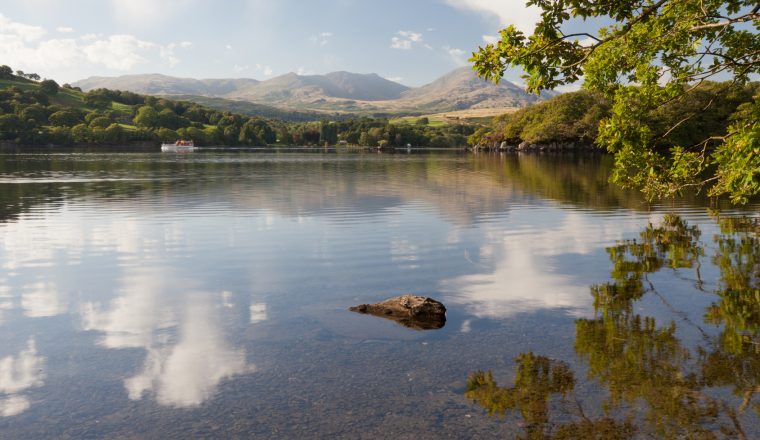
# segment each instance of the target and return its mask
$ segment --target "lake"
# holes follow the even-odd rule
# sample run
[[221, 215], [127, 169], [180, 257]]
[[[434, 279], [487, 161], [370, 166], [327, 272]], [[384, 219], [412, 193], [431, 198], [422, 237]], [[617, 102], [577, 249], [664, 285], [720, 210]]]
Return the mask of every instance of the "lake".
[[[183, 155], [137, 152], [85, 152], [49, 150], [0, 154], [0, 437], [5, 438], [473, 438], [593, 438], [684, 438], [712, 434], [719, 438], [760, 437], [760, 295], [759, 204], [735, 209], [695, 195], [649, 207], [638, 194], [608, 185], [611, 158], [601, 155], [479, 155], [456, 153], [281, 152], [220, 149]], [[352, 306], [406, 293], [432, 297], [446, 304], [448, 320], [441, 330], [417, 331], [385, 319], [347, 311]]]

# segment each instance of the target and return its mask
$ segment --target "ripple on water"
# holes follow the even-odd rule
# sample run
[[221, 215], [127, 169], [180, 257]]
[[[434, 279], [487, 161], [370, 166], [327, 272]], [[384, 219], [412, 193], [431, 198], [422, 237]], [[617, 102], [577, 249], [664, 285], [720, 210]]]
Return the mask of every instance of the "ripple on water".
[[[650, 207], [637, 195], [608, 185], [609, 162], [597, 156], [581, 162], [546, 156], [466, 156], [455, 154], [307, 154], [224, 149], [183, 156], [152, 153], [0, 155], [4, 165], [0, 189], [0, 377], [13, 379], [12, 387], [0, 379], [0, 430], [10, 438], [63, 437], [126, 437], [259, 436], [264, 437], [401, 436], [412, 432], [461, 438], [515, 435], [524, 422], [516, 412], [504, 420], [490, 419], [463, 394], [469, 373], [491, 369], [501, 385], [508, 386], [515, 373], [514, 359], [526, 351], [564, 361], [575, 371], [580, 401], [592, 413], [599, 412], [607, 391], [590, 379], [576, 351], [577, 320], [597, 318], [589, 286], [610, 281], [612, 266], [606, 248], [623, 239], [639, 238], [642, 229], [673, 211], [702, 228], [705, 242], [717, 231], [708, 202], [694, 197]], [[707, 305], [717, 298], [707, 291], [694, 296], [694, 280], [674, 269], [650, 276], [663, 290], [632, 305], [635, 313], [678, 326], [679, 342], [694, 353], [702, 335], [687, 322], [702, 323]], [[385, 320], [349, 313], [347, 307], [411, 292], [440, 298], [448, 308], [446, 327], [437, 332], [414, 332]], [[707, 256], [700, 269], [708, 290], [718, 286], [720, 273]], [[758, 204], [729, 212], [757, 216]]]

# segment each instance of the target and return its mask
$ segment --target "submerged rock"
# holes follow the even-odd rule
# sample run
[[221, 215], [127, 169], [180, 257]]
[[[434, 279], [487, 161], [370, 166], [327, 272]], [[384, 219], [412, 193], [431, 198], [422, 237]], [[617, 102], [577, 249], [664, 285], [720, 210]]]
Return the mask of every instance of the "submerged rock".
[[446, 319], [445, 316], [446, 309], [443, 304], [433, 299], [414, 295], [403, 295], [373, 304], [364, 304], [349, 308], [350, 311], [376, 316], [392, 320], [403, 326], [419, 330], [441, 329], [445, 324]]

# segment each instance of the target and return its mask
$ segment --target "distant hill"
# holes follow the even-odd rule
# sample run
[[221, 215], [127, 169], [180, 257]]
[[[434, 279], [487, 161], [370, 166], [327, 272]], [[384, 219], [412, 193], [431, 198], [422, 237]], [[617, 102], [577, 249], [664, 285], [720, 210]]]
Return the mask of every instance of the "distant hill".
[[541, 100], [555, 95], [555, 93], [548, 93], [542, 97], [527, 93], [520, 87], [508, 81], [502, 81], [498, 84], [477, 77], [470, 67], [462, 67], [447, 74], [427, 85], [407, 91], [402, 95], [401, 100], [409, 107], [420, 107], [428, 109], [437, 109], [441, 111], [490, 108], [517, 107], [523, 107]]
[[374, 101], [398, 99], [409, 88], [405, 86], [383, 78], [375, 74], [358, 74], [346, 72], [334, 72], [324, 75], [312, 75], [304, 76], [291, 73], [239, 89], [238, 91], [230, 93], [227, 97], [271, 104], [291, 104], [295, 100], [299, 102], [304, 101], [332, 98], [362, 101]]
[[259, 104], [243, 100], [234, 100], [228, 99], [194, 95], [172, 95], [172, 99], [183, 101], [190, 101], [218, 111], [228, 111], [246, 116], [259, 117], [271, 119], [277, 119], [292, 122], [302, 122], [317, 121], [326, 119], [333, 120], [342, 120], [352, 116], [348, 114], [323, 112], [306, 110], [301, 111], [295, 110], [284, 109], [268, 105]]
[[158, 74], [137, 74], [114, 77], [106, 77], [94, 76], [77, 82], [72, 85], [87, 91], [100, 88], [129, 91], [142, 94], [157, 95], [194, 95], [216, 97], [222, 97], [233, 92], [260, 83], [256, 80], [243, 78], [239, 79], [206, 79], [202, 80], [187, 78], [181, 78]]
[[468, 66], [457, 69], [429, 84], [418, 88], [411, 88], [383, 78], [376, 74], [359, 74], [347, 72], [335, 72], [324, 75], [301, 75], [290, 73], [264, 81], [249, 79], [208, 79], [202, 80], [179, 78], [156, 74], [146, 75], [128, 75], [117, 77], [93, 77], [73, 83], [84, 90], [103, 88], [132, 91], [138, 93], [175, 96], [180, 95], [187, 99], [197, 96], [251, 102], [259, 105], [272, 106], [285, 110], [354, 113], [387, 113], [391, 114], [447, 111], [484, 108], [522, 107], [554, 95], [550, 93], [539, 97], [525, 92], [516, 85], [504, 80], [498, 85], [478, 78]]

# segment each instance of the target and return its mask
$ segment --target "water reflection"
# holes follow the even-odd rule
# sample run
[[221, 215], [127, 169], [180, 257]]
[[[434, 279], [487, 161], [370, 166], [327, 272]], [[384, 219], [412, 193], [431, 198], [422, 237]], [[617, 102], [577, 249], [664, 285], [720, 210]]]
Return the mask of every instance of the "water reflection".
[[[225, 291], [219, 295], [220, 304], [212, 302], [213, 294], [183, 294], [181, 304], [171, 298], [171, 292], [184, 287], [177, 284], [180, 277], [170, 272], [152, 269], [126, 275], [120, 295], [105, 308], [94, 302], [84, 303], [81, 310], [82, 327], [86, 331], [94, 331], [102, 334], [98, 341], [101, 346], [112, 349], [141, 348], [147, 352], [140, 373], [123, 381], [130, 399], [137, 400], [150, 395], [161, 404], [176, 407], [197, 406], [212, 396], [221, 381], [229, 377], [255, 371], [254, 365], [247, 362], [245, 350], [232, 348], [222, 331], [219, 315], [222, 308], [234, 308], [233, 293]], [[266, 305], [251, 305], [252, 317], [261, 322], [266, 319]]]
[[35, 339], [33, 337], [28, 339], [25, 349], [21, 350], [18, 354], [5, 357], [0, 360], [0, 416], [7, 417], [19, 414], [27, 410], [31, 405], [31, 400], [23, 393], [31, 388], [43, 386], [45, 377], [44, 368], [45, 358], [39, 355], [37, 351]]
[[176, 326], [176, 314], [167, 295], [172, 289], [172, 280], [181, 278], [170, 273], [162, 272], [157, 269], [147, 269], [139, 271], [126, 273], [121, 282], [123, 287], [117, 291], [118, 295], [105, 309], [97, 302], [83, 302], [80, 313], [83, 331], [95, 331], [103, 335], [98, 340], [98, 344], [107, 348], [147, 348], [154, 345], [162, 330]]
[[[557, 208], [543, 208], [533, 216], [542, 219], [540, 224], [521, 230], [495, 231], [489, 234], [477, 254], [479, 260], [487, 263], [483, 272], [443, 281], [443, 288], [451, 298], [446, 301], [464, 305], [471, 315], [481, 318], [506, 318], [522, 313], [545, 309], [562, 309], [573, 316], [587, 315], [590, 303], [586, 286], [577, 272], [559, 273], [555, 258], [567, 255], [590, 255], [600, 244], [614, 241], [637, 227], [637, 219], [622, 219], [614, 223], [599, 224], [582, 215]], [[512, 221], [519, 224], [521, 219], [517, 213]], [[473, 265], [477, 263], [469, 259]]]
[[[696, 272], [696, 287], [702, 289], [698, 266], [706, 248], [700, 241], [701, 231], [677, 216], [668, 215], [657, 226], [650, 224], [636, 240], [625, 240], [609, 248], [612, 282], [591, 286], [595, 317], [577, 319], [575, 350], [588, 369], [588, 377], [606, 389], [608, 396], [598, 403], [584, 401], [574, 393], [575, 407], [561, 404], [574, 389], [574, 375], [565, 363], [529, 353], [518, 355], [516, 383], [510, 387], [499, 387], [490, 373], [476, 372], [469, 377], [467, 395], [493, 415], [518, 410], [525, 423], [525, 438], [572, 438], [567, 435], [592, 434], [598, 438], [631, 438], [638, 432], [660, 438], [685, 438], [725, 436], [731, 438], [748, 438], [757, 434], [757, 426], [747, 426], [747, 420], [758, 420], [746, 414], [751, 407], [760, 417], [760, 403], [754, 402], [756, 393], [760, 393], [760, 350], [758, 344], [760, 318], [760, 227], [757, 219], [719, 220], [722, 230], [712, 240], [718, 247], [713, 258], [721, 273], [720, 281], [714, 293], [720, 299], [706, 310], [705, 321], [719, 326], [720, 334], [715, 336], [687, 318], [682, 319], [682, 325], [695, 327], [703, 337], [696, 349], [691, 349], [678, 338], [676, 323], [659, 324], [655, 318], [637, 313], [634, 304], [648, 294], [660, 297], [666, 306], [670, 306], [649, 275], [667, 267], [672, 269], [693, 268]], [[604, 408], [604, 414], [615, 414], [615, 419], [593, 420], [586, 416], [589, 405]], [[717, 387], [731, 387], [736, 399], [726, 399]], [[551, 407], [563, 414], [550, 417]], [[645, 420], [645, 424], [631, 425], [632, 420]], [[569, 417], [576, 420], [570, 423], [558, 421]], [[643, 419], [636, 416], [643, 410]]]
[[21, 303], [21, 307], [24, 311], [24, 315], [31, 318], [40, 318], [56, 316], [67, 312], [67, 303], [60, 293], [56, 284], [52, 281], [40, 281], [22, 286]]
[[186, 407], [199, 405], [213, 395], [219, 383], [226, 378], [255, 371], [254, 365], [247, 363], [245, 350], [232, 348], [226, 341], [214, 316], [214, 307], [201, 296], [197, 296], [186, 308], [180, 327], [179, 339], [176, 343], [147, 347], [148, 352], [142, 372], [124, 381], [130, 399], [138, 400], [145, 395], [153, 395], [159, 403], [176, 407]]
[[[506, 431], [498, 421], [474, 417], [460, 392], [467, 373], [483, 365], [498, 368], [505, 349], [511, 358], [532, 349], [536, 354], [522, 356], [525, 371], [549, 371], [518, 384], [542, 383], [534, 401], [528, 391], [511, 390], [511, 409], [530, 418], [533, 432], [557, 433], [558, 404], [576, 424], [567, 433], [626, 428], [617, 408], [607, 418], [589, 409], [593, 404], [583, 373], [568, 354], [575, 333], [586, 362], [599, 362], [594, 381], [612, 376], [604, 356], [625, 359], [640, 348], [667, 369], [682, 360], [692, 368], [680, 370], [686, 379], [697, 370], [702, 390], [719, 387], [741, 400], [755, 382], [756, 308], [740, 291], [751, 271], [750, 257], [727, 257], [729, 266], [748, 266], [721, 281], [723, 294], [711, 297], [722, 261], [675, 252], [676, 234], [660, 240], [666, 251], [623, 247], [617, 275], [588, 295], [588, 284], [607, 279], [610, 243], [636, 235], [648, 219], [660, 226], [662, 216], [648, 212], [638, 196], [607, 185], [608, 165], [604, 157], [484, 156], [432, 155], [406, 156], [205, 153], [179, 159], [156, 154], [0, 155], [0, 358], [10, 359], [17, 378], [20, 358], [36, 357], [38, 377], [29, 388], [0, 390], [4, 419], [0, 418], [0, 436], [12, 438], [195, 437], [329, 438], [334, 437], [401, 437], [414, 429], [432, 437], [487, 438]], [[352, 316], [346, 307], [409, 292], [440, 298], [450, 310], [449, 324], [440, 331], [421, 334], [384, 321]], [[659, 296], [682, 293], [679, 277], [687, 269], [696, 272], [687, 283], [708, 291], [689, 309], [691, 324], [674, 311], [677, 326], [673, 333]], [[714, 225], [699, 208], [681, 209], [690, 219], [705, 223], [703, 241]], [[755, 245], [738, 240], [712, 246], [729, 256]], [[726, 348], [718, 352], [705, 342], [694, 323]], [[574, 386], [553, 383], [556, 377], [573, 373]], [[650, 279], [661, 291], [651, 291], [645, 270], [661, 267]], [[635, 393], [613, 401], [625, 410]], [[583, 415], [573, 411], [574, 395], [585, 405]], [[675, 391], [693, 392], [693, 383], [684, 380]], [[752, 413], [755, 399], [751, 393], [743, 417]], [[646, 349], [645, 338], [656, 338], [662, 345]], [[625, 388], [621, 378], [604, 382]]]

